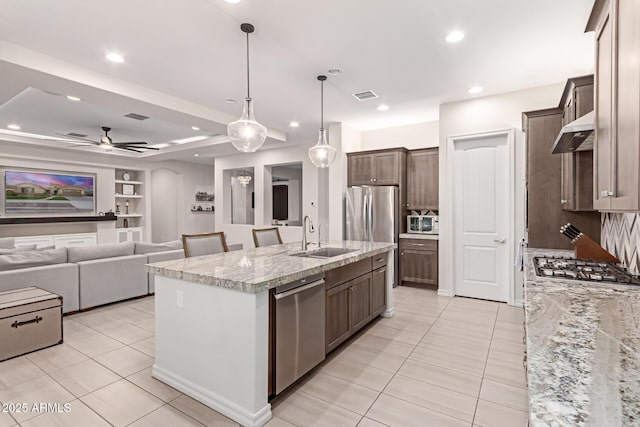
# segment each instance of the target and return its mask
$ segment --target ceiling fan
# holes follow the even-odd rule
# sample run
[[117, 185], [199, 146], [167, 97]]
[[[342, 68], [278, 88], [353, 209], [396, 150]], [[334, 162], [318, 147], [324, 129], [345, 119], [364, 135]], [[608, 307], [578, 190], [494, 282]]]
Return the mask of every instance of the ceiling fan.
[[102, 136], [101, 136], [99, 141], [96, 141], [84, 138], [66, 134], [56, 134], [67, 138], [71, 138], [102, 147], [109, 151], [113, 148], [124, 150], [133, 151], [139, 153], [144, 153], [140, 150], [159, 150], [159, 148], [151, 147], [147, 147], [147, 142], [137, 141], [139, 142], [113, 142], [112, 138], [108, 134], [112, 128], [104, 126], [100, 128], [106, 133]]

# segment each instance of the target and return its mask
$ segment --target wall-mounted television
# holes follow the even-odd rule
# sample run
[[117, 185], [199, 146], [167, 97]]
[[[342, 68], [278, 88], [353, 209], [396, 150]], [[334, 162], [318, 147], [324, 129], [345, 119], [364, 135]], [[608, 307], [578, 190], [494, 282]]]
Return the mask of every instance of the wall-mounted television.
[[26, 170], [5, 170], [4, 175], [5, 192], [4, 205], [5, 214], [9, 216], [42, 215], [87, 215], [95, 213], [95, 199], [94, 195], [95, 175], [68, 174], [63, 172], [57, 172]]

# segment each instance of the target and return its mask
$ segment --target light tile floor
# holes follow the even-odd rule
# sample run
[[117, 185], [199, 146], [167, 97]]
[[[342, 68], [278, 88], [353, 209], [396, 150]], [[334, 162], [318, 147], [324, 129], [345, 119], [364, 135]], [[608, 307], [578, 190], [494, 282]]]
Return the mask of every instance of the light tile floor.
[[[272, 403], [273, 417], [267, 427], [354, 426], [365, 427], [388, 426], [408, 427], [415, 426], [527, 426], [528, 399], [522, 359], [523, 310], [502, 304], [472, 299], [439, 297], [431, 290], [407, 287], [394, 288], [395, 316], [389, 319], [379, 319], [347, 342], [302, 381]], [[64, 344], [0, 363], [0, 401], [4, 404], [26, 404], [27, 411], [0, 412], [0, 426], [154, 426], [238, 426], [234, 422], [150, 376], [154, 353], [153, 296], [108, 306], [64, 318]], [[60, 412], [33, 411], [33, 403], [60, 403]], [[64, 403], [69, 403], [70, 411], [64, 412]]]

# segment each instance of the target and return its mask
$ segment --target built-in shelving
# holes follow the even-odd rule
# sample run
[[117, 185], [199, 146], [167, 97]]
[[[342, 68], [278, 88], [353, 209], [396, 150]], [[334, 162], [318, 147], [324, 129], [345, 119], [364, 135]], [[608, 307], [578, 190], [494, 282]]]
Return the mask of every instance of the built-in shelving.
[[[118, 230], [118, 241], [130, 240], [131, 241], [140, 241], [144, 240], [142, 233], [144, 229], [145, 206], [144, 193], [144, 185], [145, 173], [143, 170], [121, 169], [115, 169], [115, 196], [114, 211], [119, 219], [116, 223], [116, 227]], [[124, 194], [123, 187], [129, 186], [128, 191], [135, 194]], [[130, 176], [129, 180], [122, 179], [125, 172]], [[133, 185], [133, 191], [130, 189]]]

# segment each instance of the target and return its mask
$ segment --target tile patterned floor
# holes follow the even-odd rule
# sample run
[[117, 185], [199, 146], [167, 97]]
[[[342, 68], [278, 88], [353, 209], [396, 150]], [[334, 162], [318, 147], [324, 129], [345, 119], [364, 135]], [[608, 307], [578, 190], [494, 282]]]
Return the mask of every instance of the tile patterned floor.
[[[396, 314], [393, 318], [377, 320], [335, 352], [300, 383], [273, 402], [273, 417], [267, 427], [354, 426], [364, 427], [471, 426], [527, 426], [528, 399], [522, 359], [523, 310], [502, 304], [471, 299], [439, 297], [434, 291], [408, 287], [394, 288]], [[234, 422], [150, 376], [154, 353], [153, 296], [97, 309], [64, 318], [65, 344], [0, 363], [0, 403], [26, 403], [31, 410], [33, 403], [54, 402], [60, 403], [60, 412], [0, 412], [0, 427], [31, 426], [238, 426]], [[64, 403], [69, 405], [70, 411], [64, 412]]]

